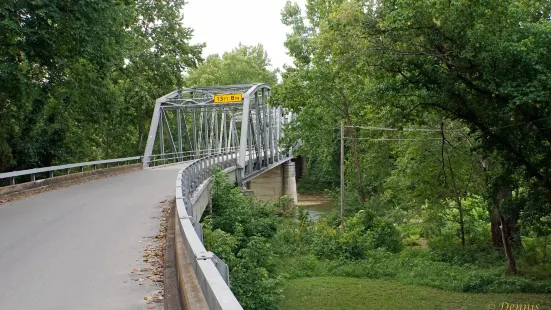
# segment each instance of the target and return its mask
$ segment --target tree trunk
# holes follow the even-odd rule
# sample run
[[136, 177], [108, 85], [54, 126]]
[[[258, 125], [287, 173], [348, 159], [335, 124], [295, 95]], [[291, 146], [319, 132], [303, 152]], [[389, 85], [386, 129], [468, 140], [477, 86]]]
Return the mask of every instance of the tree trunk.
[[465, 247], [465, 228], [464, 217], [464, 213], [460, 197], [456, 196], [457, 198], [457, 202], [459, 210], [460, 220], [460, 229], [462, 246]]
[[494, 211], [490, 215], [491, 225], [492, 245], [495, 250], [502, 250], [504, 247], [503, 241], [502, 230], [505, 229], [507, 237], [509, 241], [509, 246], [514, 249], [522, 248], [522, 241], [517, 221], [513, 216], [509, 216], [505, 217], [505, 221], [503, 225], [501, 218], [497, 206], [494, 206]]
[[449, 156], [448, 157], [448, 163], [453, 187], [457, 205], [458, 207], [460, 219], [459, 218], [460, 230], [460, 234], [462, 245], [464, 248], [465, 246], [465, 237], [464, 212], [459, 191], [457, 190], [457, 186], [451, 160]]
[[506, 219], [504, 216], [500, 215], [500, 217], [502, 240], [504, 247], [504, 251], [507, 258], [507, 274], [513, 274], [511, 275], [517, 274], [516, 262], [511, 249], [508, 232], [507, 230]]
[[[509, 241], [512, 248], [521, 248], [522, 246], [521, 238], [520, 234], [520, 230], [517, 224], [518, 215], [511, 214], [507, 214], [505, 218], [505, 228], [507, 232], [507, 236]], [[511, 200], [512, 198], [512, 189], [502, 189], [498, 197], [498, 201], [503, 201], [508, 199]]]
[[503, 248], [503, 244], [501, 231], [500, 224], [501, 226], [501, 221], [499, 213], [497, 212], [497, 208], [498, 207], [494, 206], [494, 210], [490, 212], [491, 229], [492, 243], [492, 247], [496, 250], [500, 250], [500, 252]]
[[518, 225], [517, 224], [517, 219], [511, 216], [506, 218], [506, 222], [507, 232], [511, 242], [511, 246], [516, 249], [518, 249], [522, 248], [522, 241], [520, 233], [520, 229]]

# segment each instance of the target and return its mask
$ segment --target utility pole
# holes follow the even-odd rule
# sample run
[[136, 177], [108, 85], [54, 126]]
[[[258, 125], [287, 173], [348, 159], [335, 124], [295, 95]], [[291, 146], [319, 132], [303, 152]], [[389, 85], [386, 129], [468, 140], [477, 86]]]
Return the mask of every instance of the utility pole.
[[345, 129], [344, 125], [344, 121], [341, 121], [341, 136], [340, 165], [340, 210], [341, 226], [341, 230], [344, 230], [344, 156], [344, 129]]

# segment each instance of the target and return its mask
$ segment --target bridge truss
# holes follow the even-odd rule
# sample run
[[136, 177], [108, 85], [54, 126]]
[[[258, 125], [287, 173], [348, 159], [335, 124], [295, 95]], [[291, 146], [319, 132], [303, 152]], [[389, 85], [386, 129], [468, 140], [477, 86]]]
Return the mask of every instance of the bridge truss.
[[143, 161], [144, 167], [194, 160], [208, 156], [238, 154], [236, 162], [238, 172], [236, 180], [239, 186], [273, 165], [277, 165], [292, 158], [292, 149], [285, 151], [278, 145], [283, 135], [283, 129], [295, 116], [284, 108], [269, 106], [270, 87], [264, 84], [250, 84], [225, 86], [190, 88], [176, 91], [157, 99], [151, 125]]

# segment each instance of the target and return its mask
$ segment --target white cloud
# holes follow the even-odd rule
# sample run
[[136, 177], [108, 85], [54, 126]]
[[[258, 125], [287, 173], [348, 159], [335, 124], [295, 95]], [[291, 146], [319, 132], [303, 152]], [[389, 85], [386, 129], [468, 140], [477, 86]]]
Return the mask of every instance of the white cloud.
[[[286, 0], [188, 0], [188, 4], [184, 8], [184, 25], [194, 29], [194, 36], [191, 43], [207, 43], [203, 56], [217, 53], [221, 55], [225, 52], [230, 51], [240, 43], [247, 45], [263, 44], [268, 53], [273, 66], [281, 68], [285, 63], [292, 64], [290, 57], [286, 55], [286, 50], [283, 44], [289, 29], [281, 23], [281, 11], [285, 4]], [[306, 0], [296, 0], [304, 8]]]

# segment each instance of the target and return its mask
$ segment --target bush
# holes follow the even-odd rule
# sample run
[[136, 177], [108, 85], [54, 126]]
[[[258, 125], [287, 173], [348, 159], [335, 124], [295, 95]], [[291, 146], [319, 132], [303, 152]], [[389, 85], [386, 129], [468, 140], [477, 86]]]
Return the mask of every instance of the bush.
[[445, 235], [433, 238], [429, 240], [429, 247], [432, 261], [449, 263], [453, 265], [476, 265], [482, 267], [490, 267], [495, 266], [496, 263], [504, 262], [504, 258], [502, 253], [493, 250], [487, 246], [484, 248], [468, 243], [463, 247], [456, 236]]
[[280, 260], [278, 264], [279, 272], [287, 274], [289, 278], [336, 276], [379, 279], [391, 279], [408, 284], [433, 287], [450, 291], [486, 293], [511, 293], [515, 292], [534, 293], [542, 293], [551, 292], [551, 278], [513, 277], [504, 275], [502, 266], [498, 265], [490, 268], [483, 268], [473, 265], [455, 266], [449, 263], [435, 262], [430, 259], [430, 253], [429, 249], [409, 248], [398, 254], [390, 253], [381, 249], [366, 251], [364, 259], [356, 260], [333, 259], [335, 260], [321, 259], [311, 255], [299, 257], [293, 257]]
[[203, 221], [204, 239], [206, 248], [215, 253], [228, 264], [230, 271], [230, 282], [232, 291], [245, 309], [277, 309], [279, 302], [283, 299], [282, 283], [284, 278], [276, 273], [275, 262], [277, 257], [271, 244], [271, 240], [276, 235], [280, 220], [275, 214], [276, 206], [256, 201], [249, 197], [244, 196], [241, 190], [235, 187], [222, 172], [216, 171], [214, 178], [214, 184], [212, 192], [213, 215], [206, 217]]
[[378, 218], [371, 212], [362, 209], [354, 217], [345, 219], [345, 228], [338, 227], [334, 226], [331, 219], [322, 221], [313, 225], [312, 231], [312, 242], [311, 247], [313, 254], [322, 259], [342, 259], [349, 260], [366, 258], [366, 253], [371, 250], [376, 249], [382, 249], [392, 252], [399, 252], [403, 247], [400, 234], [393, 225]]
[[[204, 232], [206, 246], [230, 265], [231, 288], [245, 309], [275, 309], [282, 298], [281, 286], [285, 278], [337, 276], [396, 280], [403, 283], [433, 287], [451, 291], [506, 293], [519, 292], [542, 293], [551, 291], [551, 278], [548, 270], [540, 265], [520, 269], [530, 271], [523, 277], [510, 277], [503, 274], [503, 254], [489, 249], [485, 229], [471, 235], [465, 247], [461, 246], [455, 226], [449, 225], [429, 240], [430, 248], [404, 248], [400, 233], [395, 226], [368, 210], [362, 210], [345, 219], [345, 229], [341, 230], [339, 218], [335, 213], [317, 222], [310, 221], [304, 212], [284, 212], [282, 217], [277, 217], [274, 211], [277, 206], [259, 202], [245, 196], [228, 181], [216, 175], [213, 193], [214, 214], [204, 220]], [[531, 254], [539, 261], [542, 254], [531, 248], [542, 248], [527, 241], [526, 262]], [[419, 235], [421, 225], [416, 225], [412, 230], [401, 230], [408, 236]]]

